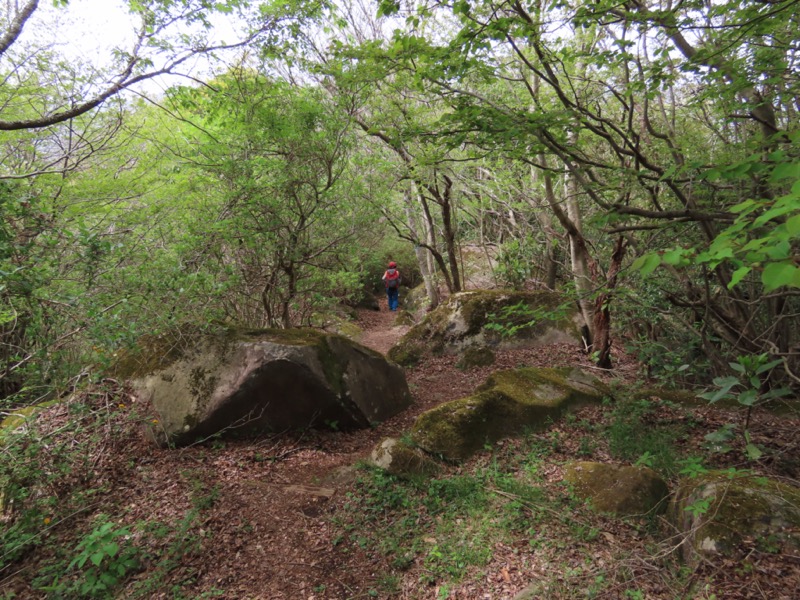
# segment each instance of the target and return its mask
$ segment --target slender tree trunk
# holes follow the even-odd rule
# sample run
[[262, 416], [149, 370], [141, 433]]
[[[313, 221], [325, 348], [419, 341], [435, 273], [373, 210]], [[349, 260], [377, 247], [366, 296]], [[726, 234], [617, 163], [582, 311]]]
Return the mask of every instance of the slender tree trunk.
[[[555, 290], [558, 270], [558, 263], [556, 259], [556, 239], [551, 233], [553, 229], [552, 219], [550, 213], [536, 202], [533, 206], [535, 210], [536, 218], [544, 234], [545, 239], [544, 266], [542, 270], [545, 274], [545, 284], [548, 289]], [[544, 170], [541, 174], [545, 189], [545, 194], [547, 195], [546, 202], [549, 205], [555, 202], [553, 191], [552, 175]], [[539, 171], [531, 166], [531, 178], [535, 183], [539, 177]], [[545, 157], [541, 154], [538, 159], [541, 164], [545, 162]]]
[[627, 247], [624, 237], [620, 236], [616, 241], [610, 264], [606, 276], [606, 288], [602, 293], [598, 294], [595, 303], [594, 326], [595, 337], [593, 347], [598, 353], [597, 365], [602, 368], [608, 369], [612, 368], [611, 355], [611, 345], [610, 329], [611, 319], [610, 306], [614, 289], [617, 282], [617, 276], [621, 268]]
[[[439, 304], [439, 295], [429, 260], [430, 254], [427, 250], [418, 244], [414, 248], [417, 261], [423, 280], [431, 309], [435, 309]], [[416, 217], [414, 213], [412, 199], [410, 197], [414, 190], [407, 190], [404, 195], [405, 201], [405, 210], [409, 228], [416, 239], [421, 239]]]

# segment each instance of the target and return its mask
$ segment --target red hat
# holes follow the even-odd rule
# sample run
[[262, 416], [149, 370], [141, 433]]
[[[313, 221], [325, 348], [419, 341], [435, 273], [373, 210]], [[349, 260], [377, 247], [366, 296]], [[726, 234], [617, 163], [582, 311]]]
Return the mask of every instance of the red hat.
[[391, 263], [390, 261], [388, 267], [391, 268], [396, 268], [397, 265], [396, 264], [393, 260]]

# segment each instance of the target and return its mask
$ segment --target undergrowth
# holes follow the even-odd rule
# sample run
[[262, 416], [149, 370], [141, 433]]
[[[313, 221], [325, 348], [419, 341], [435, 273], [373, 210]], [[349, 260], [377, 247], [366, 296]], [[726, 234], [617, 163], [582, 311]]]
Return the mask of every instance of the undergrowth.
[[[111, 492], [125, 474], [118, 472], [111, 457], [122, 454], [144, 417], [119, 401], [127, 396], [114, 384], [94, 386], [49, 410], [48, 419], [20, 420], [0, 431], [0, 486], [3, 508], [0, 526], [0, 600], [32, 597], [59, 599], [107, 599], [123, 596], [130, 598], [151, 598], [155, 592], [170, 589], [173, 597], [181, 598], [181, 588], [193, 582], [193, 573], [185, 569], [187, 558], [199, 554], [205, 541], [199, 529], [205, 512], [213, 506], [218, 492], [199, 481], [192, 485], [190, 506], [177, 521], [134, 518], [126, 506], [120, 506]], [[193, 473], [181, 473], [182, 477], [192, 483]]]
[[376, 584], [385, 598], [397, 592], [400, 580], [406, 582], [405, 594], [413, 587], [413, 598], [447, 598], [454, 589], [498, 576], [497, 555], [510, 552], [523, 564], [536, 562], [548, 567], [532, 588], [532, 598], [648, 597], [636, 581], [643, 569], [662, 569], [668, 586], [684, 586], [676, 557], [659, 543], [662, 521], [653, 515], [643, 520], [611, 518], [594, 513], [553, 475], [569, 460], [611, 457], [618, 462], [642, 464], [653, 468], [669, 478], [674, 476], [685, 460], [683, 441], [694, 424], [679, 407], [658, 401], [628, 400], [599, 409], [601, 419], [572, 416], [543, 434], [530, 434], [519, 440], [506, 440], [477, 459], [438, 479], [400, 478], [363, 464], [355, 491], [349, 494], [333, 519], [340, 530], [335, 544], [340, 552], [365, 551], [384, 561], [388, 569]]

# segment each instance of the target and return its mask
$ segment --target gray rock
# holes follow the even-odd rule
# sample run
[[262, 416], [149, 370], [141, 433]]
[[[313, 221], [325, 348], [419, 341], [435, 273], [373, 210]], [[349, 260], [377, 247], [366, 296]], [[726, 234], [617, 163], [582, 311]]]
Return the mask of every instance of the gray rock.
[[414, 364], [427, 352], [455, 354], [470, 346], [483, 346], [493, 348], [536, 347], [554, 343], [579, 343], [582, 321], [577, 311], [563, 296], [550, 291], [526, 292], [481, 290], [455, 294], [425, 317], [423, 321], [412, 328], [389, 352], [389, 358], [402, 365]]
[[130, 378], [136, 392], [141, 398], [151, 402], [160, 417], [151, 434], [160, 443], [184, 444], [216, 434], [243, 436], [308, 427], [325, 427], [342, 430], [367, 427], [391, 417], [410, 405], [411, 398], [402, 369], [386, 360], [379, 354], [342, 337], [313, 330], [262, 330], [251, 332], [226, 332], [216, 335], [201, 334], [183, 337], [178, 348], [170, 347], [170, 360], [153, 360], [153, 353], [163, 352], [163, 345], [152, 344], [143, 352], [152, 354], [138, 361], [136, 371]]

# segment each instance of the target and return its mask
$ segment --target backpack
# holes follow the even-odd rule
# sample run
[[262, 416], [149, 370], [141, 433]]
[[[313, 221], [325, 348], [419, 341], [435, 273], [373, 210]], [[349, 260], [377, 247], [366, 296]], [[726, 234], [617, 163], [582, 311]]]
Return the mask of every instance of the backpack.
[[385, 280], [385, 284], [387, 289], [395, 289], [399, 287], [400, 279], [400, 275], [398, 270], [394, 269], [390, 269], [386, 271]]

